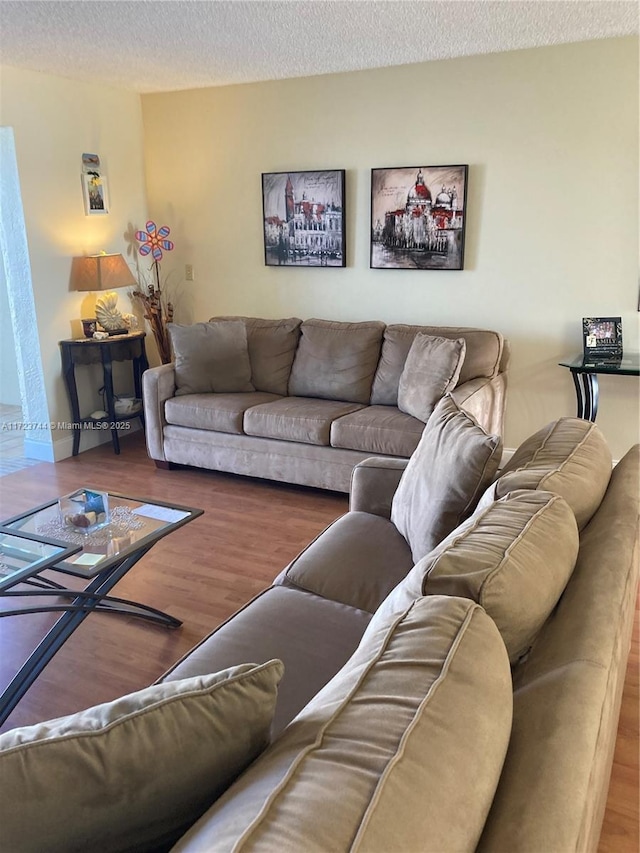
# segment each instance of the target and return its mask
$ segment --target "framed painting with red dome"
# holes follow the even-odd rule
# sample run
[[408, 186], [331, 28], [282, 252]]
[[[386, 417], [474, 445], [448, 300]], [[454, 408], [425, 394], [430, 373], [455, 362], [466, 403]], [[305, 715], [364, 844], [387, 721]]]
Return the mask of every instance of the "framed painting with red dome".
[[370, 266], [374, 269], [458, 270], [464, 269], [464, 247], [468, 169], [468, 165], [446, 165], [379, 168], [371, 169], [371, 239]]

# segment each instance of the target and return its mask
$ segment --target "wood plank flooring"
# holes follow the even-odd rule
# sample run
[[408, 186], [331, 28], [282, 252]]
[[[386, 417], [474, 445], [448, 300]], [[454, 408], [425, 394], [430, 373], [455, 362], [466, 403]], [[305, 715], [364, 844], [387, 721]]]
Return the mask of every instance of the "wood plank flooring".
[[[206, 514], [157, 543], [117, 586], [113, 593], [161, 608], [185, 621], [180, 629], [173, 631], [125, 617], [101, 614], [90, 615], [43, 672], [4, 725], [3, 730], [67, 714], [147, 686], [199, 640], [272, 581], [275, 575], [321, 530], [347, 509], [347, 497], [337, 494], [199, 470], [159, 471], [147, 458], [141, 433], [121, 440], [122, 453], [115, 457], [109, 444], [54, 465], [46, 462], [0, 479], [0, 518], [4, 518], [85, 485], [204, 508]], [[612, 777], [599, 853], [638, 853], [638, 731], [639, 613], [637, 605], [632, 652], [628, 667]], [[4, 687], [56, 617], [44, 614], [0, 619], [0, 684]]]

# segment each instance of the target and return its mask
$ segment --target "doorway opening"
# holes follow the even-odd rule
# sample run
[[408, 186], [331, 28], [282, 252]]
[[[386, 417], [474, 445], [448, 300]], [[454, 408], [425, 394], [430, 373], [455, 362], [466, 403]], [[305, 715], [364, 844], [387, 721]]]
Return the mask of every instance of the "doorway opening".
[[0, 186], [0, 476], [43, 461], [54, 461], [52, 440], [38, 335], [30, 265], [13, 130], [8, 127], [0, 127], [0, 171], [3, 177]]

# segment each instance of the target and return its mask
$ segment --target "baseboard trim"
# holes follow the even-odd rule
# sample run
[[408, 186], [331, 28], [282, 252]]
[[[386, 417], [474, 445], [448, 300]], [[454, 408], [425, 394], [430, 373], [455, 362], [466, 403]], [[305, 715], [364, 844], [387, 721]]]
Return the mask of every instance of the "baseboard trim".
[[[111, 443], [111, 432], [108, 430], [83, 430], [81, 436], [79, 454], [85, 452], [101, 445]], [[55, 442], [53, 446], [53, 458], [46, 461], [53, 461], [57, 462], [70, 457], [73, 455], [73, 433], [70, 429], [67, 435]], [[120, 439], [141, 429], [140, 423], [130, 421], [130, 429], [117, 431]]]

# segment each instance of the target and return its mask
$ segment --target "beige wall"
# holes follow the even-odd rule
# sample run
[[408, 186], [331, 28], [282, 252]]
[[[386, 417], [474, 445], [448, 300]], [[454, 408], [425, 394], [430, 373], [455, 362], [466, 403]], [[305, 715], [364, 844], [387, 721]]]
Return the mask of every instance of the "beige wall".
[[[13, 127], [28, 243], [39, 336], [50, 419], [55, 422], [70, 420], [69, 406], [61, 375], [58, 341], [79, 334], [79, 318], [93, 311], [94, 297], [69, 291], [69, 275], [72, 256], [102, 251], [127, 253], [128, 243], [125, 237], [131, 226], [141, 227], [146, 219], [140, 97], [136, 94], [104, 86], [84, 84], [58, 77], [4, 67], [0, 71], [0, 124]], [[111, 208], [108, 216], [85, 216], [80, 180], [82, 152], [98, 153], [109, 184]], [[69, 431], [58, 431], [54, 433], [56, 458], [71, 454]], [[88, 394], [90, 382], [101, 384], [101, 375], [80, 376], [80, 384]], [[118, 295], [122, 310], [131, 311], [130, 300], [123, 289]], [[90, 395], [82, 407], [84, 414], [97, 406], [99, 398], [90, 403]], [[81, 449], [89, 447], [97, 434], [82, 437]]]
[[[150, 213], [171, 226], [177, 249], [165, 259], [163, 270], [181, 277], [184, 263], [194, 264], [196, 282], [184, 286], [178, 304], [178, 320], [203, 320], [216, 313], [312, 317], [486, 326], [501, 330], [511, 342], [513, 353], [507, 411], [506, 446], [514, 447], [534, 429], [557, 417], [576, 414], [571, 374], [556, 365], [559, 358], [581, 350], [581, 317], [591, 315], [622, 315], [627, 348], [638, 350], [638, 55], [636, 39], [616, 39], [330, 76], [142, 96]], [[464, 163], [470, 164], [466, 267], [461, 273], [369, 270], [369, 171], [371, 167]], [[347, 170], [348, 268], [331, 270], [266, 268], [263, 263], [260, 172], [341, 167]], [[630, 377], [602, 378], [599, 422], [618, 457], [638, 438], [638, 382]]]

